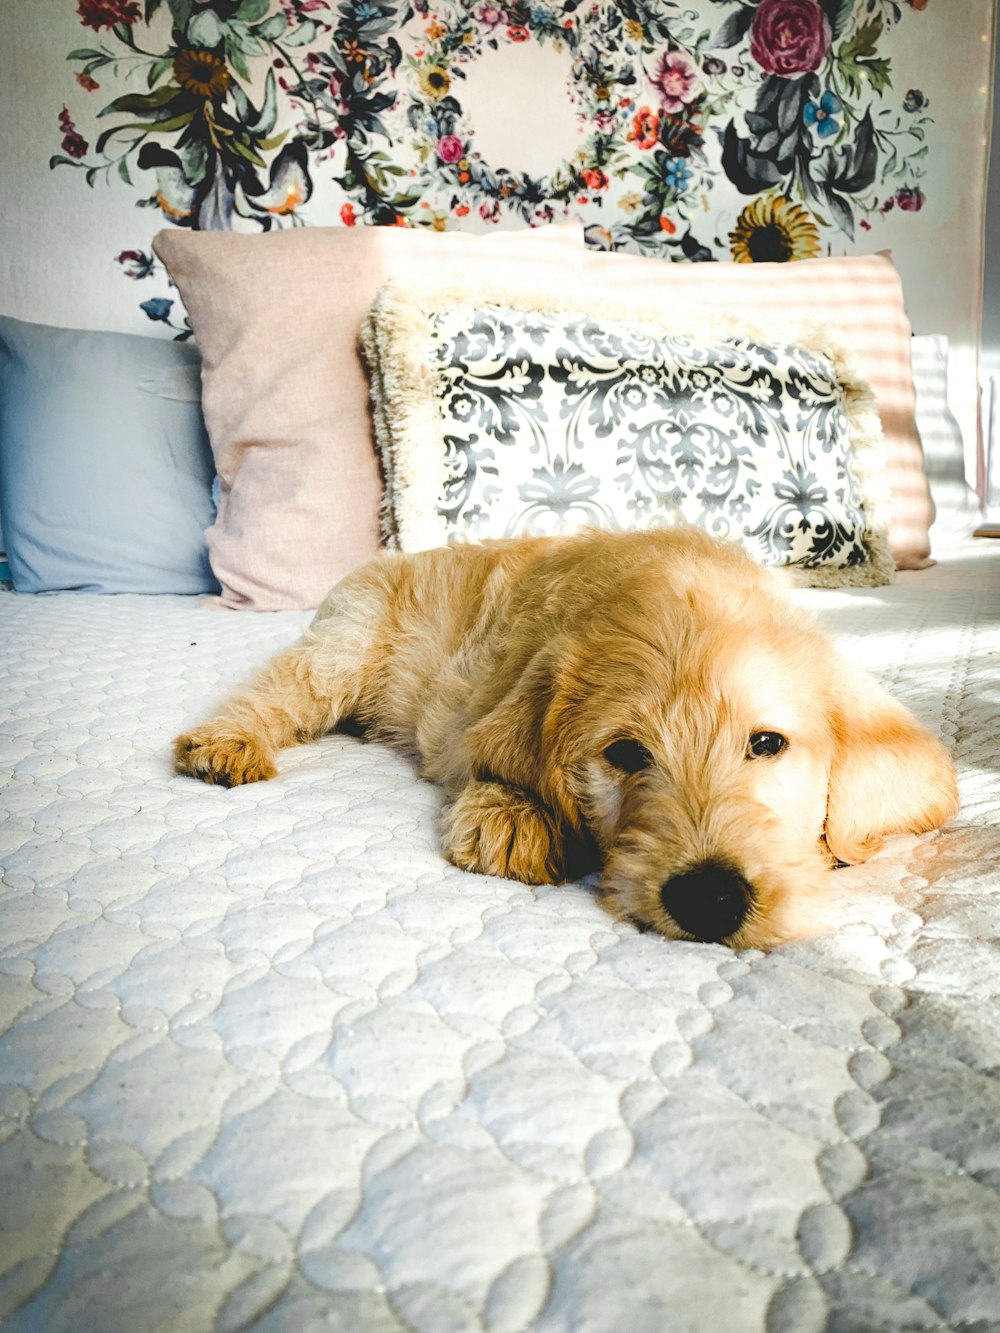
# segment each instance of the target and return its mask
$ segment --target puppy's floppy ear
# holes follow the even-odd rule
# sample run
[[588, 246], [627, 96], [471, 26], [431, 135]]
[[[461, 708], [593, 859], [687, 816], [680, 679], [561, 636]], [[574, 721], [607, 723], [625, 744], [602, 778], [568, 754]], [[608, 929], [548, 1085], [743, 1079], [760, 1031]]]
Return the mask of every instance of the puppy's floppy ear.
[[550, 643], [533, 654], [520, 671], [512, 673], [509, 679], [498, 678], [494, 683], [495, 696], [479, 700], [484, 713], [469, 729], [465, 738], [471, 769], [475, 772], [483, 771], [502, 781], [539, 790], [543, 783], [545, 760], [543, 736], [544, 721], [553, 696], [556, 652]]
[[886, 835], [924, 832], [939, 827], [956, 813], [959, 805], [955, 770], [947, 750], [903, 707], [870, 678], [842, 661], [837, 662], [838, 676], [831, 713], [834, 750], [830, 772], [825, 837], [830, 850], [841, 861], [852, 865], [866, 860], [879, 849]]
[[582, 826], [581, 816], [567, 784], [564, 725], [572, 706], [567, 701], [565, 679], [572, 656], [567, 640], [560, 635], [536, 651], [523, 668], [501, 687], [497, 700], [466, 733], [467, 756], [473, 773], [530, 789], [558, 815], [567, 827], [579, 833]]

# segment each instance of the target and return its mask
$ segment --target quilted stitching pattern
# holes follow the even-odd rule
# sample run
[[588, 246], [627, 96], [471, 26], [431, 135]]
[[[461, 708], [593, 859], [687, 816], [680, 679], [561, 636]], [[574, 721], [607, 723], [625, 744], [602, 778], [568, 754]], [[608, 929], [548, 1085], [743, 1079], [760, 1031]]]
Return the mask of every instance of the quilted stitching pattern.
[[970, 556], [878, 591], [807, 594], [839, 638], [953, 742], [963, 775], [964, 815], [941, 836], [898, 839], [867, 867], [840, 872], [836, 933], [768, 956], [668, 942], [610, 923], [584, 886], [539, 890], [455, 871], [439, 857], [436, 793], [399, 756], [340, 737], [286, 754], [278, 781], [227, 792], [170, 776], [168, 739], [304, 623], [298, 612], [264, 617], [217, 615], [175, 598], [3, 597], [0, 831], [0, 1313], [6, 1330], [341, 1330], [748, 1331], [996, 1329], [1000, 1298], [1000, 1090], [997, 694], [1000, 600], [995, 562]]

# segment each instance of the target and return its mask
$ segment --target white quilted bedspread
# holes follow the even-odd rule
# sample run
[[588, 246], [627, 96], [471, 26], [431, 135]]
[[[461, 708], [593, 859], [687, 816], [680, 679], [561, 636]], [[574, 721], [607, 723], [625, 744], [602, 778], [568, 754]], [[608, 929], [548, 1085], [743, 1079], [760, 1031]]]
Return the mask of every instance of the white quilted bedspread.
[[887, 590], [805, 593], [840, 641], [954, 745], [965, 799], [961, 818], [942, 834], [896, 840], [868, 866], [839, 872], [836, 927], [828, 937], [764, 955], [662, 940], [610, 922], [584, 885], [536, 890], [455, 870], [442, 861], [437, 842], [438, 793], [393, 754], [342, 736], [287, 753], [275, 782], [227, 792], [170, 775], [168, 742], [249, 668], [295, 635], [307, 616], [216, 613], [182, 598], [0, 595], [0, 864], [0, 1318], [7, 1333], [197, 1333], [201, 1330], [613, 1333], [797, 1333], [1000, 1328], [1000, 549], [983, 544]]

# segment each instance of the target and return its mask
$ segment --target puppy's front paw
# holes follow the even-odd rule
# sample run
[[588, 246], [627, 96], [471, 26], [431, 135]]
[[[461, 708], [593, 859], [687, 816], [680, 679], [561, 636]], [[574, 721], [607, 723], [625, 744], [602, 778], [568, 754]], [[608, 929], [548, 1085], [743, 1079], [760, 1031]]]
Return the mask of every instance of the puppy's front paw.
[[196, 730], [178, 737], [174, 743], [174, 763], [177, 772], [190, 775], [210, 783], [228, 787], [267, 780], [275, 775], [276, 769], [270, 749], [255, 737], [242, 734], [218, 724], [208, 724]]
[[465, 870], [518, 880], [527, 884], [559, 883], [563, 876], [563, 840], [553, 814], [523, 790], [495, 782], [476, 782], [469, 783], [445, 813], [444, 841], [446, 853], [454, 864]]

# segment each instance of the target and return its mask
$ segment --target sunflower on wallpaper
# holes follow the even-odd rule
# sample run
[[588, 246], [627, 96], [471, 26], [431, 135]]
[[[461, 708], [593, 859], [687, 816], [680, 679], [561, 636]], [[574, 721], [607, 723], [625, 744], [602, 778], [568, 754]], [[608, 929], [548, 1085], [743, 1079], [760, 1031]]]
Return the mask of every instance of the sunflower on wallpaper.
[[[917, 22], [927, 0], [630, 0], [617, 4], [569, 0], [439, 0], [79, 0], [75, 10], [91, 41], [67, 54], [77, 81], [57, 115], [61, 149], [49, 164], [81, 170], [88, 185], [115, 178], [170, 224], [204, 229], [269, 228], [310, 222], [488, 228], [507, 220], [534, 226], [560, 217], [580, 217], [592, 246], [635, 250], [681, 260], [792, 261], [840, 249], [893, 208], [916, 213], [924, 205], [924, 164], [932, 122], [928, 100], [918, 88], [895, 89], [891, 34], [898, 24]], [[546, 46], [564, 70], [563, 86], [531, 90], [542, 132], [551, 99], [569, 98], [578, 130], [575, 151], [542, 176], [518, 169], [516, 144], [503, 162], [488, 159], [463, 99], [486, 53], [529, 43]], [[157, 274], [156, 262], [138, 247], [119, 256], [123, 272], [140, 280]], [[142, 302], [148, 318], [171, 324], [168, 298]]]

